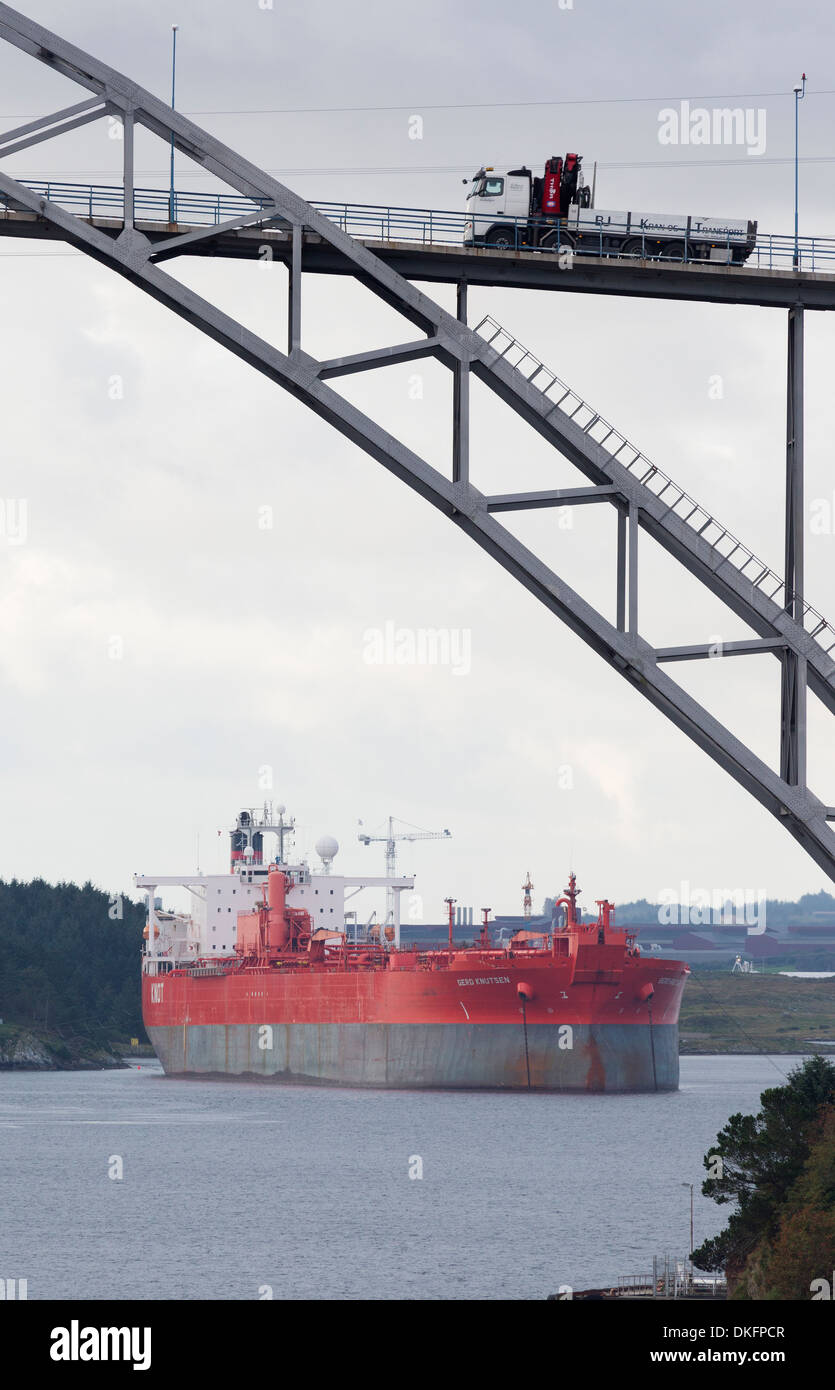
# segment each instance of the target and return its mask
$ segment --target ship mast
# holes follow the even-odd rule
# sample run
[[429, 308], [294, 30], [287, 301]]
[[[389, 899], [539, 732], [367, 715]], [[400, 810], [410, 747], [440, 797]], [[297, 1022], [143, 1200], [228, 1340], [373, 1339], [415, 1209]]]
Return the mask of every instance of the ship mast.
[[449, 943], [449, 950], [452, 954], [453, 946], [454, 909], [456, 899], [448, 896], [444, 901], [448, 904], [448, 921]]
[[569, 901], [566, 925], [573, 926], [577, 924], [577, 918], [576, 905], [580, 890], [576, 888], [576, 876], [572, 870], [569, 876], [569, 887], [564, 891]]
[[264, 863], [264, 834], [273, 833], [278, 838], [278, 851], [276, 862], [282, 865], [288, 864], [285, 841], [294, 834], [295, 822], [293, 817], [285, 818], [286, 807], [282, 804], [275, 806], [275, 813], [271, 802], [265, 801], [261, 812], [254, 808], [245, 808], [238, 813], [235, 826], [230, 833], [231, 845], [230, 872], [234, 873], [239, 864], [243, 863], [248, 867]]

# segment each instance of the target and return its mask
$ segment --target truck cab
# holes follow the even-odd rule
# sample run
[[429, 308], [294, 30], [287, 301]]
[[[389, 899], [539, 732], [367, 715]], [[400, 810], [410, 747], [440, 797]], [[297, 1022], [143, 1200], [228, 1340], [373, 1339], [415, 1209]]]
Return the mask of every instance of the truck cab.
[[484, 166], [472, 177], [466, 197], [467, 219], [464, 231], [464, 245], [486, 244], [502, 249], [525, 246], [558, 246], [559, 240], [558, 225], [565, 220], [571, 205], [588, 206], [590, 190], [583, 185], [580, 156], [574, 153], [563, 156], [552, 156], [546, 163], [542, 176], [535, 176], [527, 166], [505, 170]]

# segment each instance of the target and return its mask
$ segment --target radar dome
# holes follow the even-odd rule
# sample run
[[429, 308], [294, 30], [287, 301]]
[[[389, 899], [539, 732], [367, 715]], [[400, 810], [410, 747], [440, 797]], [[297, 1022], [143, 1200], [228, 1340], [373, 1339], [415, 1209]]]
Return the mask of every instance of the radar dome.
[[333, 836], [325, 835], [318, 839], [315, 845], [315, 850], [323, 862], [326, 871], [329, 871], [331, 862], [339, 850], [339, 845], [337, 840]]

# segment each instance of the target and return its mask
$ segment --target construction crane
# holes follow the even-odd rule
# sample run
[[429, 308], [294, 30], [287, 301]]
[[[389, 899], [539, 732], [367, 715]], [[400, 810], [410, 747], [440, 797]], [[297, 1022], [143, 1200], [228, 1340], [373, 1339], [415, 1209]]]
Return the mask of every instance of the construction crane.
[[524, 896], [523, 901], [523, 914], [525, 919], [530, 919], [532, 914], [532, 898], [531, 896], [534, 886], [530, 878], [530, 874], [528, 870], [526, 877], [526, 881], [522, 886]]
[[[386, 844], [386, 878], [396, 878], [396, 842], [400, 840], [407, 841], [430, 840], [450, 838], [451, 834], [449, 829], [435, 832], [412, 829], [406, 832], [394, 833], [394, 818], [390, 816], [388, 820], [388, 835], [370, 835], [361, 831], [358, 835], [359, 842], [368, 845], [373, 842], [381, 842]], [[387, 889], [386, 906], [386, 926], [394, 923], [394, 889], [390, 887]], [[364, 823], [359, 821], [360, 826]]]

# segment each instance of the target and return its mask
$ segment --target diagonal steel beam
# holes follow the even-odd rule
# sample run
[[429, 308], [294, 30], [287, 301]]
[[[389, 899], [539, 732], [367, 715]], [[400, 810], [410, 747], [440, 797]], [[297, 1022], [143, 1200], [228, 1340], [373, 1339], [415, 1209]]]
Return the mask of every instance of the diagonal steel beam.
[[700, 644], [660, 648], [655, 651], [656, 660], [660, 662], [687, 661], [697, 659], [722, 659], [728, 656], [757, 654], [775, 651], [779, 652], [785, 650], [785, 641], [778, 639], [754, 639], [727, 642], [715, 644]]
[[487, 507], [490, 512], [497, 512], [581, 505], [603, 501], [612, 502], [620, 496], [616, 486], [601, 486], [572, 488], [518, 493], [490, 495], [487, 499]]
[[274, 224], [276, 220], [273, 210], [268, 204], [260, 209], [232, 218], [220, 223], [198, 228], [183, 234], [174, 235], [149, 245], [149, 258], [156, 262], [171, 258], [200, 241], [208, 241], [233, 230], [258, 224], [269, 226]]
[[[27, 123], [0, 134], [0, 155], [4, 155], [77, 127], [104, 114], [106, 107], [100, 98], [92, 98], [63, 109], [50, 115]], [[78, 117], [83, 114], [83, 119], [74, 120], [70, 118]], [[34, 138], [23, 140], [30, 135]]]
[[406, 363], [437, 352], [439, 341], [437, 337], [430, 337], [424, 339], [328, 360], [319, 364], [318, 375], [323, 380], [333, 377], [352, 374], [385, 366]]

